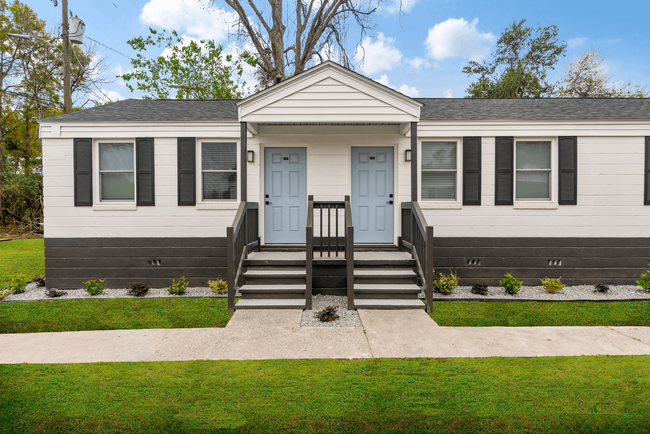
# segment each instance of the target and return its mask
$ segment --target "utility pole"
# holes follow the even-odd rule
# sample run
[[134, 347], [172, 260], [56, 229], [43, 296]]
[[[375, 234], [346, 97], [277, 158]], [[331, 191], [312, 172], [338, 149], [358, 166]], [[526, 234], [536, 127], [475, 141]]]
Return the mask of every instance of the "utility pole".
[[72, 109], [70, 75], [70, 63], [69, 40], [68, 35], [69, 31], [68, 16], [68, 0], [62, 0], [62, 32], [63, 54], [64, 84], [64, 113], [71, 113]]

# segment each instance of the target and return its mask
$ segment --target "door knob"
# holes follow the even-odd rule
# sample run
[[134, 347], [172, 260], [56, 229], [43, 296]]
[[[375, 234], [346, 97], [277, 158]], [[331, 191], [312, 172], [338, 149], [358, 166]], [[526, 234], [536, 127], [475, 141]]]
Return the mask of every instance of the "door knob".
[[385, 202], [388, 204], [393, 204], [393, 203], [392, 199], [391, 201]]
[[273, 204], [269, 201], [265, 201], [265, 204], [268, 205]]

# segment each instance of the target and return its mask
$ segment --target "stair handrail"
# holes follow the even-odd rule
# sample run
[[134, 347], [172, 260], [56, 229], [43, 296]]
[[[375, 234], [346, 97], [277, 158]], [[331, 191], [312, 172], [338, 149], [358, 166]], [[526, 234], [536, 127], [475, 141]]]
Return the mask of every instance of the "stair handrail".
[[312, 306], [313, 288], [312, 289], [313, 277], [313, 210], [314, 204], [313, 195], [308, 195], [308, 202], [307, 219], [306, 230], [306, 280], [305, 303], [306, 310], [311, 310]]
[[[402, 245], [411, 251], [412, 256], [416, 262], [417, 270], [423, 285], [427, 312], [432, 312], [433, 296], [433, 238], [434, 230], [433, 226], [429, 226], [417, 201], [408, 202], [402, 203], [402, 209], [410, 209], [410, 222], [402, 222], [408, 224], [401, 227], [409, 227], [411, 233], [402, 233]], [[403, 213], [402, 218], [406, 218]]]
[[[228, 279], [228, 309], [229, 313], [233, 313], [235, 304], [236, 293], [238, 288], [238, 282], [242, 272], [244, 259], [247, 257], [249, 249], [248, 236], [248, 214], [247, 210], [250, 204], [245, 201], [241, 201], [234, 219], [232, 225], [227, 228], [227, 257]], [[259, 243], [259, 239], [250, 244]], [[258, 223], [254, 222], [255, 226]]]
[[345, 254], [347, 278], [347, 288], [348, 310], [352, 310], [355, 309], [354, 286], [354, 228], [352, 220], [350, 196], [345, 196], [345, 231], [344, 236]]

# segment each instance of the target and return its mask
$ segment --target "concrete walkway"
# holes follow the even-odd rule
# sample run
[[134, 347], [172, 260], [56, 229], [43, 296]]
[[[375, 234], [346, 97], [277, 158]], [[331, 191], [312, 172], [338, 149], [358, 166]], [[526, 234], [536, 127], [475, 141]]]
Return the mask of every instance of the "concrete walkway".
[[457, 357], [519, 357], [597, 355], [650, 355], [650, 327], [440, 327], [423, 311], [358, 310], [364, 327], [342, 328], [300, 327], [302, 310], [238, 310], [225, 328], [203, 329], [165, 329], [19, 334], [0, 335], [0, 363], [62, 363], [211, 360], [346, 358], [395, 358], [418, 357], [442, 358]]

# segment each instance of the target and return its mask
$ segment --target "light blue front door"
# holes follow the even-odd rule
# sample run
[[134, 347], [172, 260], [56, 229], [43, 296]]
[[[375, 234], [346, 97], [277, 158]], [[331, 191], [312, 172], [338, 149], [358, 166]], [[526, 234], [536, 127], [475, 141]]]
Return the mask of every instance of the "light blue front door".
[[306, 193], [307, 179], [306, 148], [290, 147], [274, 148], [265, 148], [264, 216], [265, 222], [265, 243], [305, 243], [306, 237], [307, 191]]
[[354, 226], [354, 238], [356, 243], [393, 243], [394, 217], [393, 147], [352, 147], [352, 175], [351, 196], [352, 218]]

